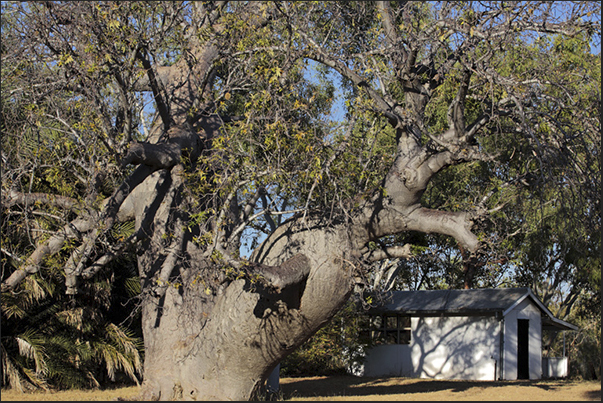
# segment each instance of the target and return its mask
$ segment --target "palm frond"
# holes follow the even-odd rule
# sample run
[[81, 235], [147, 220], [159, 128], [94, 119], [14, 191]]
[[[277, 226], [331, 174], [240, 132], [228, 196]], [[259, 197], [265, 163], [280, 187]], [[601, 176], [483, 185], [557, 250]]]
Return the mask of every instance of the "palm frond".
[[135, 223], [132, 219], [132, 221], [118, 222], [111, 228], [110, 233], [113, 239], [118, 240], [124, 240], [134, 233], [135, 227]]
[[2, 296], [1, 311], [3, 316], [7, 319], [20, 319], [25, 317], [27, 313], [26, 308], [25, 310], [22, 303], [20, 303], [23, 298], [19, 296], [12, 293], [3, 293]]
[[111, 305], [112, 288], [111, 285], [110, 280], [101, 276], [97, 276], [93, 280], [81, 285], [80, 290], [90, 298], [90, 305], [95, 306], [95, 310], [101, 308], [104, 310], [109, 310]]
[[90, 385], [86, 381], [86, 379], [82, 376], [82, 372], [72, 364], [64, 360], [54, 360], [49, 371], [48, 378], [52, 380], [53, 386], [70, 389], [75, 388], [82, 388]]
[[44, 329], [45, 333], [50, 334], [57, 328], [55, 319], [58, 312], [60, 312], [63, 308], [63, 304], [59, 301], [50, 299], [38, 304], [36, 311], [35, 311], [27, 316], [27, 322], [31, 324], [45, 323]]
[[34, 371], [29, 368], [24, 367], [23, 369], [22, 367], [23, 372], [27, 378], [28, 381], [34, 386], [42, 389], [47, 390], [49, 389], [48, 384], [46, 381], [45, 377], [36, 371]]
[[58, 320], [80, 332], [84, 332], [91, 331], [96, 326], [101, 323], [103, 319], [102, 315], [97, 310], [90, 307], [77, 307], [70, 309], [64, 310], [56, 314]]
[[124, 286], [128, 293], [130, 297], [133, 297], [140, 294], [141, 292], [141, 287], [140, 278], [138, 277], [129, 277], [124, 280]]
[[72, 356], [76, 354], [78, 349], [78, 346], [73, 337], [71, 337], [61, 334], [57, 334], [50, 336], [47, 342], [47, 347], [50, 354], [57, 355], [65, 355]]
[[19, 349], [19, 354], [34, 361], [35, 365], [35, 374], [45, 375], [47, 371], [46, 357], [44, 345], [44, 337], [38, 334], [35, 330], [30, 329], [15, 338]]
[[24, 288], [27, 292], [27, 296], [31, 304], [43, 300], [48, 294], [48, 289], [41, 284], [42, 280], [33, 276], [29, 276], [25, 278], [24, 284]]
[[[45, 275], [49, 277], [43, 277], [38, 274], [38, 275], [27, 277], [36, 280], [36, 284], [35, 286], [40, 288], [37, 294], [44, 298], [48, 296], [48, 297], [55, 296], [58, 288], [57, 286], [58, 284], [57, 282], [52, 280], [48, 274]], [[62, 280], [62, 273], [60, 277]]]
[[56, 285], [51, 282], [36, 276], [27, 276], [22, 283], [22, 291], [18, 293], [2, 293], [2, 313], [9, 319], [17, 318], [20, 319], [29, 315], [34, 307], [39, 307], [48, 297], [53, 295], [56, 289]]
[[14, 365], [9, 355], [6, 351], [3, 344], [1, 347], [1, 352], [2, 374], [2, 385], [8, 385], [12, 388], [17, 390], [22, 393], [24, 390], [22, 383], [23, 379], [16, 365]]
[[141, 340], [133, 335], [132, 332], [113, 323], [108, 323], [105, 329], [105, 333], [107, 337], [113, 344], [121, 347], [125, 355], [135, 359], [134, 361], [136, 368], [141, 368], [140, 353], [143, 347]]
[[[34, 371], [27, 367], [23, 362], [19, 362], [12, 360], [2, 344], [1, 349], [2, 377], [2, 385], [8, 385], [12, 388], [22, 392], [26, 390], [32, 390], [36, 388], [49, 389], [43, 372]], [[35, 348], [24, 339], [17, 340], [24, 357], [36, 360], [36, 355]]]
[[105, 339], [96, 341], [93, 345], [93, 349], [96, 350], [99, 357], [104, 363], [108, 375], [111, 380], [115, 379], [116, 371], [123, 371], [129, 378], [138, 383], [137, 373], [139, 376], [142, 372], [141, 347], [141, 341], [127, 331], [112, 323], [108, 323], [105, 329]]
[[85, 375], [86, 377], [95, 388], [100, 388], [101, 386], [99, 382], [91, 371], [86, 371]]

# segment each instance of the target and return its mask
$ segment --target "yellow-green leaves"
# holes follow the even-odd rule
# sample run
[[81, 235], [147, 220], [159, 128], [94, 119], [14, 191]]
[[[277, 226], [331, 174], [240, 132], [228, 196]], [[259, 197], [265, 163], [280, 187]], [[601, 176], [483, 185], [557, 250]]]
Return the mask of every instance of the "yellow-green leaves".
[[68, 64], [73, 62], [74, 60], [72, 55], [67, 53], [63, 53], [60, 57], [58, 61], [58, 65], [61, 66], [68, 65]]

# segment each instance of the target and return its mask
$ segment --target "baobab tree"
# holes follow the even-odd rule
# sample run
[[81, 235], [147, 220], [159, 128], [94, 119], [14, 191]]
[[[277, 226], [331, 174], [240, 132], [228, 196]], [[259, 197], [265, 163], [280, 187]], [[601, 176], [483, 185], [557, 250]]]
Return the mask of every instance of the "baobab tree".
[[[505, 3], [339, 2], [324, 3], [244, 2], [141, 3], [137, 2], [44, 2], [11, 5], [12, 25], [2, 36], [16, 46], [3, 49], [3, 61], [16, 81], [3, 100], [8, 109], [3, 129], [3, 207], [8, 218], [20, 213], [29, 228], [42, 228], [49, 234], [3, 247], [3, 253], [17, 261], [18, 269], [3, 271], [2, 293], [16, 290], [26, 277], [40, 272], [50, 257], [58, 259], [65, 272], [65, 291], [77, 299], [83, 285], [125, 252], [136, 254], [141, 287], [139, 298], [145, 351], [142, 399], [248, 399], [260, 392], [267, 376], [283, 358], [311, 336], [341, 308], [371, 262], [387, 258], [412, 257], [413, 245], [391, 242], [395, 235], [414, 232], [440, 234], [456, 241], [470, 265], [488, 251], [497, 228], [494, 218], [530, 179], [562, 155], [567, 172], [579, 172], [582, 157], [599, 133], [599, 115], [575, 109], [591, 95], [597, 79], [584, 72], [578, 79], [561, 75], [553, 68], [563, 68], [551, 54], [552, 41], [570, 38], [582, 44], [600, 32], [600, 22], [587, 17], [599, 13], [599, 4], [588, 2], [554, 6], [552, 2]], [[437, 176], [461, 165], [467, 178], [480, 177], [468, 186], [465, 204], [434, 209], [423, 198]], [[348, 90], [345, 120], [336, 126], [324, 121], [333, 100], [334, 82], [317, 83], [307, 79], [308, 61], [340, 76], [342, 87]], [[247, 259], [241, 255], [241, 243], [249, 241], [251, 231], [266, 232], [266, 238], [248, 242], [253, 251]], [[24, 134], [39, 140], [35, 156], [22, 152]], [[118, 238], [111, 230], [123, 222], [134, 222], [132, 231]], [[580, 124], [567, 128], [570, 118], [557, 110], [580, 112]], [[571, 142], [578, 132], [585, 142]]]

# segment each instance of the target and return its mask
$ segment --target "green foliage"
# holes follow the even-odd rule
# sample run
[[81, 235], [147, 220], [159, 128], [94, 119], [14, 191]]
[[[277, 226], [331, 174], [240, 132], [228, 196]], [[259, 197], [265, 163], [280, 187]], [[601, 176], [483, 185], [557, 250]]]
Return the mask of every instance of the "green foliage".
[[[45, 277], [29, 276], [19, 294], [2, 293], [2, 360], [3, 368], [2, 385], [22, 390], [35, 388], [69, 388], [96, 387], [115, 382], [137, 382], [142, 372], [142, 342], [139, 334], [119, 323], [128, 319], [122, 308], [132, 304], [121, 297], [127, 293], [116, 286], [112, 292], [107, 279], [99, 279], [85, 288], [85, 293], [78, 297], [78, 301], [68, 298], [64, 293], [63, 277], [59, 275]], [[120, 276], [114, 279], [116, 284], [130, 282], [130, 278]]]
[[596, 314], [590, 313], [586, 315], [575, 319], [574, 323], [581, 329], [577, 332], [571, 332], [567, 341], [569, 348], [568, 355], [570, 362], [570, 377], [578, 377], [582, 379], [601, 379], [601, 316]]
[[552, 342], [547, 352], [549, 357], [568, 357], [569, 367], [569, 377], [574, 379], [593, 380], [601, 379], [601, 316], [590, 312], [584, 312], [579, 309], [575, 309], [566, 319], [571, 323], [575, 324], [579, 329], [576, 331], [566, 331], [564, 336], [558, 332], [551, 332], [545, 335], [548, 339], [552, 338]]
[[323, 376], [347, 374], [350, 368], [360, 363], [366, 348], [368, 344], [358, 336], [364, 324], [358, 313], [356, 303], [351, 300], [334, 316], [334, 318], [301, 346], [284, 359], [281, 363], [280, 372], [281, 376]]
[[[31, 3], [27, 5], [4, 2], [2, 24], [2, 72], [0, 121], [2, 157], [2, 194], [15, 191], [26, 194], [35, 193], [63, 196], [74, 202], [73, 208], [63, 208], [57, 204], [40, 202], [10, 208], [2, 202], [2, 280], [22, 266], [31, 252], [81, 213], [85, 199], [97, 203], [112, 193], [122, 176], [114, 166], [115, 159], [108, 146], [102, 113], [96, 109], [93, 97], [83, 97], [66, 78], [65, 71], [86, 70], [88, 78], [100, 86], [110, 81], [108, 62], [94, 58], [103, 56], [91, 52], [82, 60], [75, 54], [64, 50], [57, 63], [37, 62], [48, 55], [31, 56], [29, 44], [22, 35], [25, 29], [23, 13], [36, 11], [43, 5]], [[18, 388], [65, 388], [103, 385], [116, 381], [136, 382], [142, 371], [140, 331], [133, 324], [124, 308], [135, 308], [131, 298], [139, 293], [140, 285], [133, 262], [128, 255], [112, 263], [120, 269], [112, 277], [110, 267], [91, 282], [82, 287], [83, 293], [73, 300], [65, 295], [64, 264], [77, 245], [76, 239], [63, 244], [59, 253], [48, 257], [42, 262], [43, 269], [40, 274], [26, 278], [17, 292], [2, 293], [2, 385]], [[111, 231], [112, 240], [119, 240], [133, 233], [134, 222], [116, 224]], [[105, 9], [100, 17], [108, 20], [107, 31], [116, 32], [123, 26], [115, 19], [110, 19]], [[123, 54], [124, 36], [114, 35], [106, 39]], [[97, 48], [92, 36], [88, 36], [90, 49]]]

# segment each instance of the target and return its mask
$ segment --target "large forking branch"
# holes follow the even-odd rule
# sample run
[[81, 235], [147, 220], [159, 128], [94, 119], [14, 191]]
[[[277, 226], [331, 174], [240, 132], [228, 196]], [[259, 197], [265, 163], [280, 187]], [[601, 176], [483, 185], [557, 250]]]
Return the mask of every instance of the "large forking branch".
[[[391, 168], [384, 181], [384, 196], [378, 196], [366, 205], [357, 222], [364, 233], [358, 239], [375, 240], [383, 236], [411, 230], [429, 233], [439, 233], [452, 236], [469, 251], [474, 252], [480, 247], [477, 238], [471, 231], [474, 219], [484, 211], [452, 212], [429, 209], [421, 206], [420, 199], [432, 177], [446, 167], [466, 161], [488, 160], [493, 157], [481, 153], [471, 142], [471, 137], [494, 116], [484, 117], [468, 127], [465, 122], [464, 109], [472, 72], [470, 68], [464, 67], [458, 91], [449, 108], [449, 129], [444, 131], [438, 137], [425, 132], [422, 124], [424, 109], [434, 89], [443, 82], [437, 75], [444, 76], [455, 60], [459, 61], [473, 39], [469, 39], [466, 46], [462, 45], [438, 68], [433, 67], [427, 70], [425, 65], [417, 60], [418, 50], [416, 46], [405, 49], [391, 18], [389, 6], [385, 1], [378, 4], [382, 13], [387, 42], [390, 47], [402, 47], [398, 57], [391, 59], [397, 70], [396, 76], [405, 90], [404, 108], [382, 89], [382, 93], [373, 88], [369, 82], [353, 70], [343, 61], [330, 56], [328, 52], [300, 30], [300, 34], [307, 40], [311, 48], [309, 53], [311, 58], [334, 69], [365, 91], [374, 102], [375, 112], [387, 118], [398, 134], [397, 155]], [[403, 247], [366, 256], [370, 260], [393, 254], [408, 255], [408, 250]], [[428, 149], [419, 142], [422, 132], [430, 137], [440, 150]], [[420, 71], [432, 76], [419, 80]]]
[[[369, 239], [397, 231], [417, 229], [421, 231], [445, 233], [458, 239], [470, 250], [475, 250], [477, 243], [469, 228], [477, 212], [462, 212], [456, 213], [430, 210], [420, 206], [418, 202], [431, 177], [446, 167], [461, 162], [489, 158], [472, 147], [468, 147], [470, 138], [481, 128], [496, 117], [496, 113], [482, 116], [470, 126], [466, 124], [463, 110], [472, 73], [469, 65], [464, 70], [459, 90], [449, 109], [449, 129], [436, 136], [423, 131], [440, 147], [437, 153], [429, 152], [419, 146], [413, 121], [420, 119], [409, 119], [402, 109], [386, 91], [377, 91], [362, 77], [340, 60], [331, 57], [306, 35], [311, 46], [310, 57], [335, 69], [365, 91], [374, 102], [375, 110], [385, 116], [399, 133], [398, 157], [386, 180], [387, 197], [383, 199], [376, 215], [366, 222]], [[148, 170], [171, 169], [180, 161], [184, 149], [192, 150], [193, 155], [199, 153], [202, 146], [198, 137], [188, 124], [187, 112], [199, 96], [198, 86], [204, 87], [213, 58], [217, 57], [217, 49], [209, 45], [193, 49], [189, 55], [195, 59], [192, 69], [183, 63], [172, 66], [153, 67], [142, 52], [140, 57], [147, 72], [147, 79], [140, 82], [153, 91], [162, 120], [163, 136], [158, 143], [132, 143], [123, 164], [138, 164]], [[412, 73], [426, 68], [426, 64], [416, 64], [416, 51], [401, 46], [398, 77], [404, 78], [406, 87], [416, 86], [412, 79]], [[77, 275], [86, 272], [85, 265], [98, 238], [92, 231], [85, 239], [79, 255], [73, 255], [74, 267], [72, 271]], [[116, 213], [132, 188], [119, 192], [101, 215], [103, 219], [101, 234], [107, 231], [114, 222]], [[445, 62], [445, 68], [432, 69], [430, 79], [420, 87], [410, 88], [426, 98], [441, 81], [436, 79], [453, 64], [455, 55], [451, 55]], [[384, 20], [388, 41], [392, 47], [401, 43], [395, 26], [387, 13]], [[379, 2], [382, 9], [389, 8], [389, 3]], [[405, 250], [399, 249], [388, 252], [405, 254]], [[103, 264], [108, 259], [97, 259], [98, 265]], [[466, 50], [462, 43], [458, 50]], [[34, 272], [34, 265], [26, 271]], [[69, 202], [56, 199], [56, 203]], [[62, 237], [53, 239], [58, 243]], [[377, 255], [373, 254], [370, 258], [375, 259]], [[173, 250], [179, 249], [175, 243]], [[550, 23], [546, 29], [552, 29]]]
[[[418, 34], [405, 33], [403, 38], [394, 22], [389, 2], [379, 2], [378, 7], [382, 15], [382, 21], [387, 46], [381, 50], [387, 52], [396, 73], [390, 76], [398, 80], [404, 89], [404, 102], [396, 102], [381, 84], [381, 92], [371, 86], [371, 82], [348, 66], [353, 64], [335, 57], [301, 30], [296, 30], [310, 44], [307, 56], [336, 70], [362, 90], [373, 100], [374, 111], [384, 116], [397, 131], [398, 143], [396, 159], [384, 182], [386, 196], [378, 197], [366, 205], [365, 214], [359, 214], [359, 222], [366, 232], [360, 239], [375, 240], [382, 236], [410, 230], [439, 233], [454, 237], [467, 251], [474, 252], [479, 248], [479, 241], [471, 229], [476, 219], [488, 213], [483, 202], [471, 211], [459, 212], [438, 211], [422, 207], [419, 201], [429, 182], [437, 173], [450, 166], [470, 161], [492, 161], [495, 156], [484, 153], [475, 143], [474, 138], [479, 131], [499, 117], [511, 114], [514, 109], [521, 111], [523, 99], [516, 97], [509, 97], [498, 101], [493, 99], [481, 99], [492, 108], [469, 124], [466, 120], [465, 109], [473, 76], [483, 77], [494, 72], [483, 68], [485, 62], [492, 58], [497, 44], [505, 40], [504, 33], [514, 29], [571, 34], [577, 33], [576, 29], [569, 30], [562, 24], [544, 23], [540, 26], [532, 21], [513, 23], [511, 28], [503, 24], [488, 30], [483, 23], [472, 28], [462, 27], [451, 18], [438, 21], [435, 25], [449, 35], [455, 31], [463, 34], [464, 40], [453, 49], [448, 49], [446, 57], [436, 66], [433, 57], [428, 55], [421, 61], [417, 60], [419, 46], [431, 35], [434, 39], [436, 31], [428, 29]], [[461, 66], [456, 95], [449, 104], [447, 129], [438, 134], [429, 133], [422, 125], [424, 109], [434, 91], [443, 81], [455, 64]], [[473, 51], [483, 40], [491, 40], [489, 51], [479, 55]], [[406, 255], [407, 251], [401, 248], [389, 252], [385, 251], [380, 255], [389, 256], [393, 254]], [[422, 136], [427, 136], [432, 142], [428, 148], [417, 140]], [[495, 17], [493, 13], [486, 16], [489, 22]], [[367, 258], [375, 259], [378, 254], [374, 253]], [[502, 79], [490, 77], [490, 81]]]
[[[163, 135], [156, 139], [154, 143], [131, 143], [121, 165], [135, 164], [139, 166], [114, 194], [101, 216], [99, 222], [102, 230], [90, 234], [84, 240], [83, 244], [73, 252], [66, 266], [68, 293], [76, 292], [77, 279], [85, 272], [89, 276], [95, 273], [100, 267], [108, 262], [119, 250], [111, 251], [88, 267], [88, 261], [97, 242], [104, 236], [114, 223], [116, 214], [121, 205], [134, 188], [145, 180], [157, 169], [171, 169], [179, 164], [185, 152], [193, 162], [201, 152], [202, 143], [187, 118], [190, 109], [198, 95], [199, 87], [194, 77], [198, 77], [210, 70], [212, 64], [217, 55], [215, 46], [211, 43], [194, 51], [198, 63], [191, 70], [184, 59], [167, 69], [163, 69], [162, 76], [158, 76], [146, 55], [139, 51], [137, 57], [141, 60], [147, 74], [149, 86], [152, 91], [162, 121]], [[172, 264], [166, 263], [164, 272], [172, 271], [166, 268]], [[168, 262], [172, 262], [174, 253], [168, 257]]]

